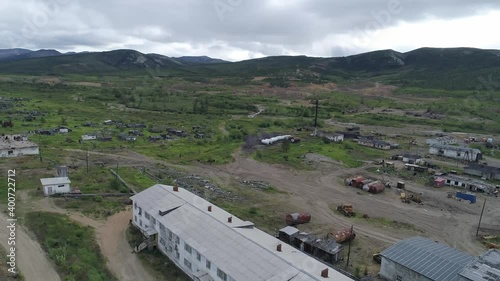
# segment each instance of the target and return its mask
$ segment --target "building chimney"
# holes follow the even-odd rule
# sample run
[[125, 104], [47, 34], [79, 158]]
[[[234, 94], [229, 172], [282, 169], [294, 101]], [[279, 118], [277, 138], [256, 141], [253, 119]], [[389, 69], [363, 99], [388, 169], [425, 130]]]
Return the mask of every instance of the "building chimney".
[[228, 219], [228, 223], [232, 223], [232, 217], [229, 217]]
[[277, 251], [280, 252], [282, 251], [282, 244], [278, 244], [277, 247]]
[[173, 185], [173, 190], [174, 192], [178, 192], [178, 187], [176, 184], [174, 187]]
[[208, 212], [212, 212], [212, 206], [208, 206]]
[[321, 271], [321, 276], [324, 278], [328, 278], [328, 268]]

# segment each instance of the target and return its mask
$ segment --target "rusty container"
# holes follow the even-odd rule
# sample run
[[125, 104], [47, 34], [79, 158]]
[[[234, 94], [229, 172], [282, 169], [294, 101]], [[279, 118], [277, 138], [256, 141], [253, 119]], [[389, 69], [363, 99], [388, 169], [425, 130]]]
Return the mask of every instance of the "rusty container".
[[311, 215], [308, 213], [291, 213], [286, 216], [286, 224], [289, 225], [293, 225], [302, 224], [310, 222], [311, 218]]
[[356, 235], [353, 230], [351, 233], [351, 228], [345, 228], [335, 233], [335, 241], [338, 243], [343, 243], [350, 240], [355, 238]]

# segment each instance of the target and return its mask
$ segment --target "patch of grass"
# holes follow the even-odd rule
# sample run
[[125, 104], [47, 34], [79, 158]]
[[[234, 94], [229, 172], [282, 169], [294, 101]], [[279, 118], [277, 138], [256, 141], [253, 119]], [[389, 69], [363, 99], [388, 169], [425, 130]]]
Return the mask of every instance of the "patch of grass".
[[105, 266], [106, 262], [100, 251], [99, 246], [96, 244], [94, 230], [89, 227], [85, 227], [70, 220], [68, 216], [58, 214], [43, 212], [32, 212], [26, 214], [25, 222], [29, 229], [35, 233], [37, 239], [55, 265], [58, 272], [62, 279], [66, 281], [113, 281], [117, 280]]
[[75, 210], [80, 212], [87, 216], [97, 218], [105, 218], [121, 211], [125, 209], [125, 201], [127, 201], [128, 197], [122, 197], [118, 198], [110, 197], [103, 198], [105, 197], [96, 196], [98, 197], [92, 197], [73, 199], [75, 198], [63, 199], [55, 199], [55, 204], [61, 208]]
[[282, 164], [300, 169], [308, 168], [304, 160], [307, 153], [314, 153], [319, 154], [340, 162], [347, 167], [352, 168], [361, 166], [363, 163], [357, 160], [371, 160], [386, 157], [386, 152], [379, 150], [358, 145], [351, 141], [346, 141], [343, 143], [325, 143], [318, 138], [310, 139], [305, 139], [301, 142], [296, 144], [292, 144], [287, 152], [284, 152], [280, 144], [272, 145], [265, 148], [254, 153], [254, 159], [265, 162], [275, 164]]
[[121, 167], [118, 172], [120, 176], [127, 184], [132, 186], [136, 188], [138, 190], [143, 190], [155, 184], [156, 183], [145, 174], [143, 174], [140, 170], [128, 167]]

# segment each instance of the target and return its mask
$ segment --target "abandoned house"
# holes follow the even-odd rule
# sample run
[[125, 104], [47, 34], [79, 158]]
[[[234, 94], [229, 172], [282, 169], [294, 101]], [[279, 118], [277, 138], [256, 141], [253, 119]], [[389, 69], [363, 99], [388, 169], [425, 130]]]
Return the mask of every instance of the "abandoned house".
[[446, 145], [431, 145], [429, 148], [429, 154], [441, 156], [465, 161], [476, 162], [482, 159], [482, 152], [478, 149], [471, 148]]
[[384, 250], [381, 254], [381, 266], [379, 274], [388, 280], [401, 281], [411, 280], [412, 281], [461, 281], [459, 273], [464, 267], [474, 260], [474, 257], [455, 249], [422, 237], [413, 237], [401, 241]]
[[445, 179], [445, 185], [462, 188], [470, 191], [481, 192], [492, 194], [497, 189], [491, 184], [478, 180], [467, 178], [462, 177], [454, 175], [442, 175], [438, 177]]
[[431, 145], [448, 145], [457, 144], [457, 140], [454, 138], [450, 136], [440, 136], [442, 137], [438, 137], [426, 140], [426, 144]]
[[159, 141], [163, 139], [161, 136], [149, 136], [148, 139], [150, 142], [154, 142]]
[[358, 144], [365, 146], [371, 147], [384, 150], [388, 150], [394, 147], [393, 146], [392, 144], [385, 141], [380, 140], [376, 139], [360, 138], [358, 140]]
[[136, 130], [130, 130], [128, 131], [129, 135], [141, 136], [145, 135], [141, 132]]
[[305, 281], [310, 280], [331, 280], [342, 281], [353, 280], [338, 271], [255, 227], [252, 222], [242, 220], [196, 195], [182, 188], [157, 184], [131, 197], [133, 204], [133, 225], [142, 232], [145, 240], [138, 249], [156, 247], [193, 280], [242, 281], [273, 280]]
[[55, 194], [63, 193], [67, 193], [71, 192], [70, 182], [71, 184], [71, 182], [68, 177], [57, 177], [55, 178], [44, 178], [40, 179], [43, 189], [44, 194], [45, 196], [49, 196]]
[[469, 175], [471, 175], [478, 176], [487, 180], [493, 179], [500, 180], [500, 168], [498, 167], [491, 166], [477, 163], [469, 163], [469, 165], [464, 168], [464, 172]]
[[344, 139], [356, 139], [360, 137], [360, 132], [358, 131], [337, 131], [334, 133], [344, 135]]
[[85, 141], [90, 140], [96, 140], [97, 138], [96, 134], [85, 134], [81, 136], [81, 140]]
[[185, 137], [186, 136], [183, 130], [169, 129], [167, 130], [169, 134], [174, 135], [181, 137]]
[[304, 233], [299, 233], [299, 231], [296, 227], [288, 226], [279, 230], [278, 234], [278, 238], [282, 241], [291, 245], [321, 260], [330, 264], [335, 264], [342, 260], [343, 256], [343, 249], [344, 247], [333, 240], [329, 239], [322, 239], [310, 234]]
[[110, 135], [102, 135], [98, 137], [98, 140], [102, 142], [105, 142], [112, 141], [112, 136]]
[[137, 138], [134, 136], [132, 136], [124, 132], [120, 133], [119, 132], [118, 137], [119, 139], [125, 141], [136, 141]]
[[326, 139], [332, 142], [336, 142], [339, 143], [343, 141], [344, 141], [344, 135], [342, 134], [325, 132], [319, 131], [317, 134], [318, 137], [321, 137]]
[[39, 155], [39, 149], [38, 145], [32, 142], [28, 141], [27, 136], [15, 135], [5, 135], [0, 137], [0, 157], [14, 157], [26, 155]]
[[401, 161], [405, 162], [406, 163], [413, 164], [417, 164], [421, 162], [422, 158], [422, 156], [421, 155], [405, 153], [401, 157]]

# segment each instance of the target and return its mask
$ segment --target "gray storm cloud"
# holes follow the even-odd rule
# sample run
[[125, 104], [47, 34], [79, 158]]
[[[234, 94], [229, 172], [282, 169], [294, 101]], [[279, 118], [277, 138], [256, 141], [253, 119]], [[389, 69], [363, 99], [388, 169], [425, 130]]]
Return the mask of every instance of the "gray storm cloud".
[[[451, 20], [483, 14], [500, 9], [499, 1], [485, 1], [445, 0], [441, 1], [417, 0], [368, 0], [348, 1], [326, 0], [253, 0], [167, 0], [149, 0], [145, 1], [113, 0], [102, 1], [88, 0], [36, 0], [16, 1], [0, 0], [0, 14], [2, 18], [0, 25], [0, 48], [24, 47], [33, 49], [52, 48], [63, 51], [104, 50], [123, 48], [134, 48], [143, 52], [154, 52], [166, 55], [206, 55], [228, 59], [240, 59], [273, 55], [302, 54], [321, 56], [348, 55], [360, 51], [375, 49], [373, 34], [380, 30], [398, 26], [402, 23], [413, 23], [432, 19]], [[341, 40], [347, 37], [356, 39], [350, 47]]]

